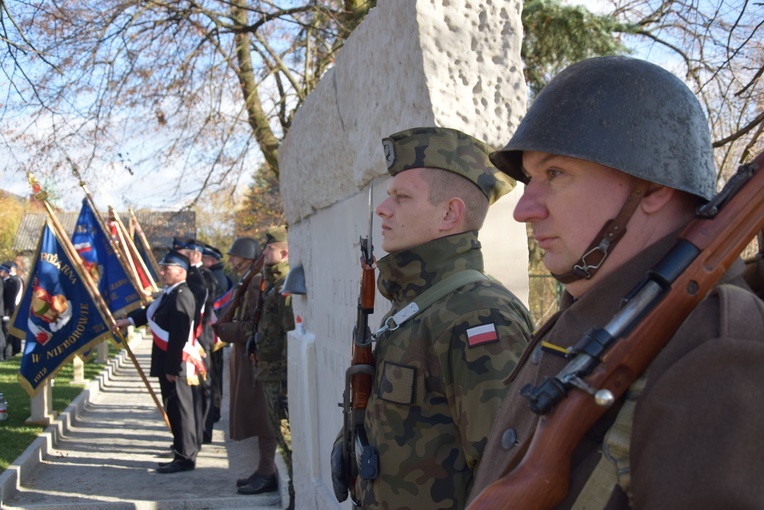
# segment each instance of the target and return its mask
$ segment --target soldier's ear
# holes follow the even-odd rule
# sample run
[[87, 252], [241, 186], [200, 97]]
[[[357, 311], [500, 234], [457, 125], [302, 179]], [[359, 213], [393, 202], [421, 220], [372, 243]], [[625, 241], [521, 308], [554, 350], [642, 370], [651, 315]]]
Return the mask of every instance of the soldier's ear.
[[673, 199], [678, 192], [675, 190], [666, 186], [651, 183], [646, 192], [644, 198], [640, 201], [640, 206], [645, 213], [649, 214], [653, 214], [661, 209]]
[[445, 231], [452, 230], [460, 225], [464, 217], [466, 206], [462, 199], [454, 197], [447, 201], [441, 225], [441, 229]]

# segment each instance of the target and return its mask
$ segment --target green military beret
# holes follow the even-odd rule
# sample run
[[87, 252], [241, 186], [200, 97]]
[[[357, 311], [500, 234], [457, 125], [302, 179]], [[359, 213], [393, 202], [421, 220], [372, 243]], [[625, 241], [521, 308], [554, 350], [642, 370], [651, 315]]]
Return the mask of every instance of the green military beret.
[[282, 242], [287, 241], [287, 228], [284, 226], [279, 226], [275, 227], [272, 227], [266, 231], [265, 235], [266, 241], [265, 243], [266, 245], [277, 242]]
[[388, 171], [393, 176], [408, 169], [424, 167], [441, 169], [455, 173], [474, 183], [486, 195], [490, 205], [513, 189], [517, 182], [495, 168], [489, 159], [489, 155], [495, 150], [481, 141], [455, 129], [435, 127], [418, 127], [399, 132], [382, 140]]

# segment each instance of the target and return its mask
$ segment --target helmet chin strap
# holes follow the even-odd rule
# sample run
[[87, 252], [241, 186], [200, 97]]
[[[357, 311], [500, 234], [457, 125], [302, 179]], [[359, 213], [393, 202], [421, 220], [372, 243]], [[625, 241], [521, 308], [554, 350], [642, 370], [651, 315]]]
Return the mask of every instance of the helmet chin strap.
[[603, 264], [610, 252], [620, 240], [626, 232], [626, 226], [645, 194], [650, 183], [639, 178], [635, 180], [630, 194], [615, 218], [607, 221], [579, 260], [569, 272], [561, 274], [552, 273], [552, 276], [562, 283], [567, 284], [583, 279], [591, 279]]

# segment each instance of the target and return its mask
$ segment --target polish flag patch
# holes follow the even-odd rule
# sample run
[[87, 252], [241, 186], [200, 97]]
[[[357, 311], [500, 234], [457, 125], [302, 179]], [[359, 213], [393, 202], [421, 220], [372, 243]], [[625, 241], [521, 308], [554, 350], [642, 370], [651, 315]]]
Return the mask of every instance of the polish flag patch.
[[498, 341], [498, 335], [494, 323], [489, 324], [478, 326], [471, 328], [466, 331], [469, 346], [471, 347], [491, 342]]

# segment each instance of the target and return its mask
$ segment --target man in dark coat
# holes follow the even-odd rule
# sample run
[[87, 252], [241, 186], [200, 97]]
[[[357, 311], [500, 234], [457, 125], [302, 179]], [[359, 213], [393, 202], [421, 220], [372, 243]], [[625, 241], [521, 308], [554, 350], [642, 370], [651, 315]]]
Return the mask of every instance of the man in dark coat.
[[201, 242], [192, 238], [179, 239], [175, 238], [173, 242], [173, 248], [189, 258], [190, 265], [187, 280], [188, 285], [194, 295], [196, 303], [194, 325], [194, 336], [204, 350], [204, 362], [207, 372], [201, 384], [195, 389], [196, 402], [195, 407], [196, 411], [199, 445], [212, 442], [212, 422], [208, 420], [214, 402], [213, 397], [213, 383], [209, 373], [210, 356], [212, 352], [213, 342], [213, 332], [211, 326], [214, 302], [214, 297], [218, 292], [216, 279], [212, 274], [202, 263], [202, 254], [203, 246]]
[[[564, 387], [555, 376], [568, 366], [569, 352], [593, 328], [604, 328], [624, 306], [624, 299], [671, 250], [682, 227], [695, 216], [696, 207], [716, 195], [716, 172], [710, 136], [703, 108], [684, 82], [660, 67], [641, 60], [622, 57], [601, 57], [572, 64], [542, 90], [505, 148], [490, 155], [497, 168], [527, 185], [513, 213], [516, 220], [529, 223], [544, 254], [544, 266], [566, 287], [559, 312], [537, 331], [528, 349], [506, 382], [510, 385], [485, 450], [473, 487], [471, 509], [499, 507], [481, 499], [481, 492], [497, 494], [488, 485], [515, 469], [525, 457], [523, 473], [534, 473], [544, 488], [525, 496], [547, 508], [628, 509], [678, 509], [761, 508], [764, 492], [759, 476], [764, 470], [761, 431], [764, 427], [764, 303], [752, 293], [742, 278], [744, 264], [738, 259], [706, 297], [690, 312], [665, 346], [620, 400], [612, 401], [600, 390], [590, 397], [581, 392], [616, 388], [588, 388], [586, 379], [571, 382], [568, 396], [591, 398], [590, 408], [611, 405], [564, 459], [547, 456], [548, 466], [562, 467], [564, 480], [525, 453], [540, 446], [539, 426], [558, 438], [555, 451], [564, 452], [566, 431], [554, 427], [555, 419], [575, 410], [555, 408], [543, 419], [529, 408], [538, 388]], [[636, 352], [646, 338], [628, 338]], [[589, 342], [587, 351], [595, 360], [594, 342]], [[506, 508], [513, 507], [512, 495], [506, 495]], [[619, 315], [624, 328], [630, 324]], [[634, 296], [631, 303], [645, 300]]]
[[[6, 344], [6, 352], [8, 358], [21, 352], [21, 339], [10, 334], [8, 330], [8, 326], [17, 306], [23, 295], [24, 285], [23, 280], [16, 274], [17, 264], [11, 261], [7, 261], [0, 265], [0, 276], [2, 279], [2, 291], [3, 302], [0, 308], [3, 312], [2, 332], [5, 338]], [[0, 352], [0, 359], [3, 359], [1, 350]]]
[[172, 462], [160, 464], [157, 473], [174, 473], [194, 469], [198, 450], [197, 434], [192, 387], [199, 384], [199, 374], [203, 367], [199, 353], [193, 351], [192, 327], [195, 308], [194, 297], [185, 281], [190, 262], [187, 257], [171, 249], [160, 262], [160, 276], [165, 287], [164, 293], [147, 308], [142, 308], [130, 313], [127, 319], [116, 320], [117, 328], [125, 328], [130, 325], [139, 326], [149, 324], [153, 337], [153, 342], [150, 375], [158, 377], [164, 405], [172, 429], [174, 458]]
[[[215, 320], [222, 315], [223, 310], [233, 294], [233, 283], [223, 269], [222, 254], [217, 248], [205, 243], [202, 254], [202, 263], [212, 274], [216, 280], [217, 292], [213, 295], [214, 299], [213, 312]], [[216, 334], [213, 338], [212, 352], [208, 354], [208, 374], [212, 382], [212, 395], [213, 403], [212, 408], [207, 418], [206, 427], [210, 427], [220, 419], [220, 408], [223, 396], [224, 366], [224, 349], [226, 343], [221, 341]]]

